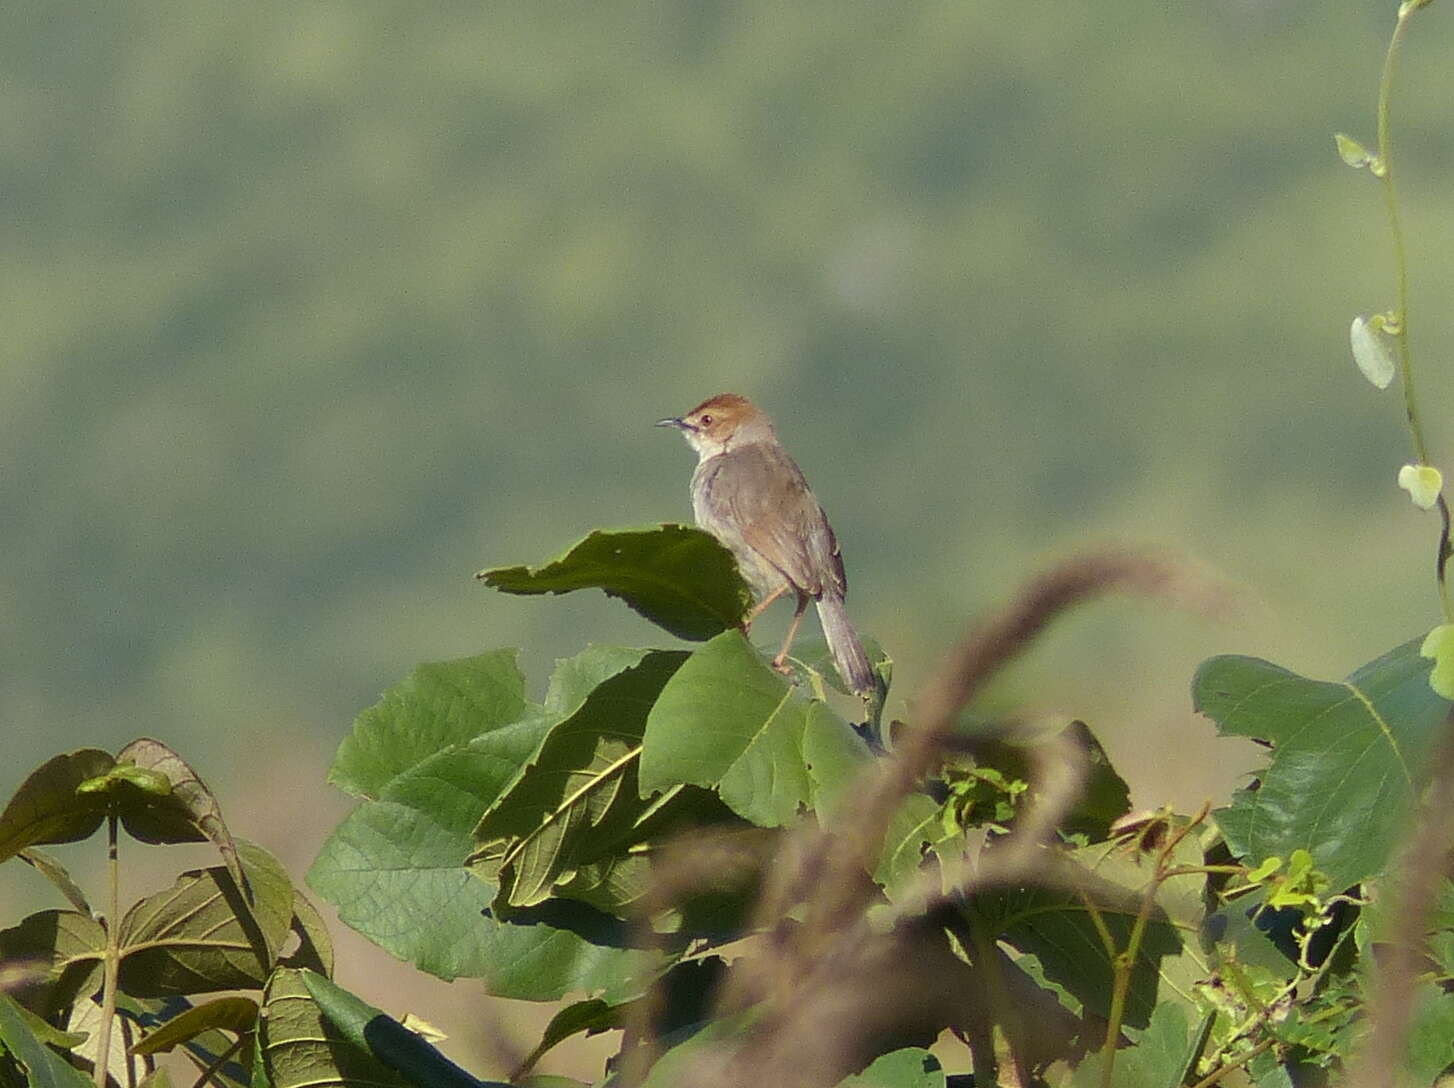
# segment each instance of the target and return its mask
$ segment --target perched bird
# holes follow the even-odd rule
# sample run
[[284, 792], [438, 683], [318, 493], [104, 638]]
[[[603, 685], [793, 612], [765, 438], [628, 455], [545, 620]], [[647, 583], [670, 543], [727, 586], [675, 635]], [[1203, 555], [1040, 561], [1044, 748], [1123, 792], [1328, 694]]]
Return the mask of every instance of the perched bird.
[[863, 646], [845, 611], [846, 577], [837, 541], [824, 513], [797, 464], [783, 448], [768, 417], [745, 397], [727, 392], [708, 399], [682, 417], [662, 419], [656, 425], [677, 427], [700, 458], [690, 485], [697, 526], [715, 535], [734, 555], [742, 574], [754, 591], [756, 603], [747, 620], [748, 625], [771, 603], [790, 592], [796, 595], [796, 610], [781, 649], [772, 664], [786, 674], [785, 660], [810, 599], [816, 601], [823, 632], [836, 667], [845, 684], [857, 694], [871, 694], [877, 686]]

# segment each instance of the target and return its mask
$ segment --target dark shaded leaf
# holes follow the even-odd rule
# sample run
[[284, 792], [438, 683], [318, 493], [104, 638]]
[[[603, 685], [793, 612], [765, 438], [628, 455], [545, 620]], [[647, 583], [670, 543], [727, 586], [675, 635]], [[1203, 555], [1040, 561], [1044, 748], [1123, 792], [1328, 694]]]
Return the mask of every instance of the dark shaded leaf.
[[702, 641], [740, 624], [752, 603], [751, 591], [741, 577], [731, 553], [707, 532], [681, 525], [665, 524], [653, 528], [593, 532], [557, 559], [535, 568], [520, 566], [495, 568], [476, 575], [492, 587], [513, 594], [562, 593], [596, 587], [622, 600], [635, 611], [680, 638]]
[[120, 819], [128, 833], [143, 842], [161, 844], [208, 840], [218, 848], [234, 881], [246, 888], [236, 846], [224, 822], [217, 799], [192, 768], [173, 750], [156, 740], [141, 738], [130, 743], [117, 754], [118, 770], [130, 766], [162, 777], [169, 788], [163, 793], [142, 792], [120, 808]]
[[559, 882], [570, 880], [581, 866], [614, 858], [615, 851], [629, 843], [633, 829], [650, 807], [637, 790], [639, 745], [648, 713], [664, 686], [688, 655], [675, 652], [644, 652], [639, 663], [599, 683], [574, 713], [552, 726], [523, 775], [497, 803], [486, 812], [475, 831], [475, 839], [495, 860], [490, 874], [500, 881], [507, 904], [530, 907], [550, 896]]
[[623, 1021], [623, 1010], [621, 1006], [612, 1005], [598, 999], [590, 999], [569, 1004], [554, 1015], [542, 1035], [540, 1042], [521, 1063], [511, 1080], [517, 1080], [535, 1066], [543, 1055], [564, 1040], [580, 1033], [590, 1036], [622, 1027]]
[[79, 841], [91, 835], [104, 819], [107, 803], [104, 797], [76, 792], [83, 783], [109, 771], [116, 762], [110, 754], [96, 749], [84, 749], [53, 757], [30, 774], [16, 791], [0, 816], [0, 863], [29, 846]]
[[270, 977], [264, 997], [265, 1016], [261, 1019], [258, 1037], [262, 1070], [275, 1088], [315, 1088], [320, 1085], [355, 1085], [382, 1088], [415, 1088], [406, 1077], [384, 1065], [365, 1048], [353, 1042], [323, 1014], [315, 1002], [303, 977], [309, 972], [281, 968]]
[[16, 926], [0, 932], [0, 961], [13, 968], [29, 964], [34, 966], [34, 978], [19, 988], [27, 1007], [42, 1017], [50, 1018], [82, 996], [92, 994], [100, 985], [106, 934], [102, 926], [88, 915], [70, 911], [47, 910], [30, 915]]
[[299, 940], [298, 948], [278, 961], [280, 966], [310, 969], [330, 978], [334, 972], [334, 950], [331, 936], [321, 915], [311, 901], [298, 889], [294, 887], [293, 917], [290, 927], [292, 932]]
[[259, 1009], [257, 1002], [248, 997], [232, 996], [216, 999], [193, 1007], [167, 1021], [162, 1027], [150, 1032], [131, 1048], [133, 1054], [150, 1054], [167, 1052], [207, 1031], [217, 1029], [241, 1035], [255, 1029]]
[[126, 913], [117, 932], [123, 955], [119, 983], [128, 994], [145, 997], [210, 992], [219, 990], [261, 988], [272, 970], [293, 918], [293, 889], [286, 872], [272, 855], [254, 844], [242, 842], [238, 852], [254, 894], [251, 905], [244, 899], [227, 869], [221, 866], [184, 872], [171, 888], [143, 899]]
[[301, 973], [301, 980], [322, 1016], [325, 1031], [330, 1027], [359, 1052], [370, 1055], [385, 1066], [402, 1074], [420, 1088], [510, 1088], [503, 1083], [480, 1081], [453, 1063], [422, 1037], [322, 976], [306, 971]]
[[[1115, 967], [1086, 904], [1093, 906], [1114, 941], [1117, 956], [1125, 951], [1152, 872], [1150, 862], [1101, 844], [1058, 860], [1047, 851], [1044, 883], [975, 895], [968, 904], [983, 932], [1037, 958], [1046, 979], [1068, 992], [1087, 1010], [1101, 1017], [1109, 1015]], [[1194, 1008], [1193, 988], [1212, 971], [1200, 948], [1199, 935], [1204, 915], [1204, 876], [1192, 875], [1171, 878], [1161, 887], [1132, 966], [1130, 986], [1126, 997], [1124, 1023], [1144, 1029], [1157, 1006], [1170, 1002]], [[1201, 853], [1194, 842], [1183, 840], [1175, 860], [1184, 865], [1201, 865]]]
[[41, 1042], [31, 1030], [18, 1005], [6, 994], [0, 992], [0, 1045], [25, 1068], [30, 1088], [91, 1088], [92, 1081]]

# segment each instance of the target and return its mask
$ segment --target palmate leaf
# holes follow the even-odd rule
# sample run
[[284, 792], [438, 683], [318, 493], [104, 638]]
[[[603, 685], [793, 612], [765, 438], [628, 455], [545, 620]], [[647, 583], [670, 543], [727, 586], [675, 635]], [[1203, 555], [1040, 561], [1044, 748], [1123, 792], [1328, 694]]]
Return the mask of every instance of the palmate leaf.
[[739, 624], [752, 604], [751, 591], [741, 577], [731, 553], [707, 532], [681, 525], [665, 524], [651, 528], [593, 532], [555, 560], [534, 568], [524, 566], [502, 567], [481, 572], [476, 576], [492, 587], [511, 594], [557, 594], [597, 587], [678, 637], [702, 641]]
[[1246, 657], [1216, 657], [1202, 664], [1193, 684], [1195, 706], [1217, 723], [1220, 733], [1257, 738], [1272, 744], [1272, 758], [1253, 787], [1236, 793], [1230, 806], [1217, 812], [1215, 818], [1235, 856], [1257, 862], [1271, 856], [1287, 857], [1295, 848], [1307, 849], [1338, 890], [1380, 872], [1399, 841], [1450, 705], [1428, 686], [1431, 662], [1420, 657], [1415, 640], [1360, 668], [1344, 682], [1312, 681], [1262, 660]]
[[281, 864], [261, 847], [243, 841], [238, 852], [253, 894], [251, 901], [244, 900], [228, 869], [220, 866], [183, 873], [172, 887], [141, 900], [124, 915], [117, 933], [123, 955], [119, 980], [126, 993], [142, 997], [262, 987], [287, 937], [293, 917], [294, 894], [291, 882]]

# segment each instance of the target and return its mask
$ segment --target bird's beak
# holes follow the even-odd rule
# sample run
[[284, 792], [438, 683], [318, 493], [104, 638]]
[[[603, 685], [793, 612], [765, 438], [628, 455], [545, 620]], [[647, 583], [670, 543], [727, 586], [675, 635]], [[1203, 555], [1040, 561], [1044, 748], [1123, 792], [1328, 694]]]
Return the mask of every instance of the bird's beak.
[[658, 426], [671, 426], [684, 431], [693, 429], [681, 417], [671, 417], [658, 420], [655, 425]]

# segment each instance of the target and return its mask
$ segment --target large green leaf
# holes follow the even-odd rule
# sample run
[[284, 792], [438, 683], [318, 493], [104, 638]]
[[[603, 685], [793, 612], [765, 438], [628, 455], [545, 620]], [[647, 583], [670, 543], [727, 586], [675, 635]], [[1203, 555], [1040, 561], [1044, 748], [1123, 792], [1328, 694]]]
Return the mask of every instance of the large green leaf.
[[806, 698], [767, 665], [738, 630], [722, 633], [695, 652], [664, 687], [646, 721], [639, 785], [645, 793], [685, 783], [715, 789], [734, 812], [760, 826], [779, 826], [792, 821], [802, 808], [832, 807], [859, 768], [871, 758], [865, 745], [824, 703]]
[[124, 916], [117, 933], [123, 956], [120, 972], [121, 987], [132, 996], [162, 996], [261, 987], [266, 980], [289, 933], [293, 915], [294, 894], [291, 882], [281, 864], [264, 849], [244, 841], [239, 844], [239, 856], [253, 894], [250, 902], [244, 900], [227, 867], [219, 866], [183, 873], [171, 887], [137, 902]]
[[558, 665], [546, 704], [514, 722], [500, 723], [458, 745], [449, 745], [388, 780], [377, 800], [358, 806], [333, 832], [308, 873], [308, 883], [337, 907], [342, 920], [393, 954], [443, 978], [480, 977], [492, 993], [545, 1001], [573, 992], [630, 989], [641, 966], [656, 959], [624, 948], [622, 929], [583, 907], [510, 923], [497, 918], [492, 909], [497, 883], [478, 877], [464, 864], [476, 845], [472, 834], [481, 817], [521, 778], [551, 725], [573, 714], [598, 683], [640, 659], [642, 652], [596, 647]]
[[680, 652], [640, 652], [640, 661], [599, 683], [573, 713], [553, 725], [524, 773], [482, 818], [474, 834], [504, 886], [509, 905], [534, 906], [552, 894], [556, 883], [570, 879], [581, 865], [601, 860], [626, 845], [632, 829], [649, 807], [637, 789], [638, 755], [647, 715], [661, 690], [688, 655]]
[[665, 524], [652, 528], [593, 532], [560, 557], [538, 567], [514, 566], [486, 570], [477, 575], [490, 586], [512, 594], [557, 594], [594, 587], [622, 600], [634, 610], [678, 637], [701, 641], [739, 624], [752, 604], [751, 591], [738, 572], [732, 554], [707, 532], [681, 525]]
[[524, 679], [516, 664], [516, 651], [507, 649], [459, 660], [423, 664], [357, 717], [351, 735], [343, 740], [329, 775], [330, 781], [348, 793], [377, 798], [387, 783], [425, 760], [521, 717], [529, 707], [524, 696]]
[[1210, 659], [1199, 668], [1193, 687], [1195, 706], [1214, 720], [1223, 734], [1253, 737], [1272, 744], [1272, 759], [1252, 787], [1238, 792], [1230, 805], [1215, 816], [1235, 856], [1258, 861], [1270, 856], [1286, 857], [1296, 848], [1306, 849], [1339, 889], [1380, 872], [1403, 835], [1411, 803], [1416, 796], [1450, 704], [1434, 693], [1427, 683], [1431, 662], [1420, 657], [1415, 640], [1358, 669], [1346, 682], [1313, 681], [1256, 658], [1227, 656]]

